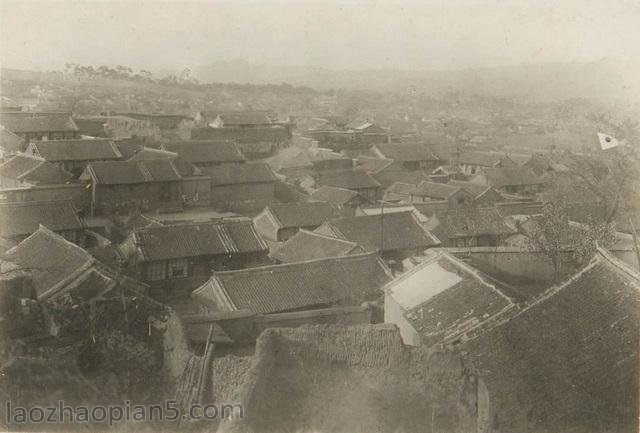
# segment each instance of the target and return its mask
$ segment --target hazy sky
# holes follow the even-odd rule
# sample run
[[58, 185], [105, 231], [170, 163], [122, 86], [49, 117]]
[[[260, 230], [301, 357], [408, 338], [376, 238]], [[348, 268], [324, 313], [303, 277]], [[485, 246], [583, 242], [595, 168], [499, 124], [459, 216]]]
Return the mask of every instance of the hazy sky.
[[477, 1], [461, 0], [410, 2], [313, 2], [237, 1], [229, 2], [127, 1], [117, 2], [0, 0], [0, 61], [4, 67], [58, 69], [68, 62], [97, 65], [124, 65], [155, 70], [163, 68], [179, 69], [221, 60], [242, 59], [258, 63], [319, 66], [343, 69], [377, 68], [442, 69], [570, 60], [597, 60], [605, 57], [626, 58], [640, 55], [640, 1], [584, 0]]

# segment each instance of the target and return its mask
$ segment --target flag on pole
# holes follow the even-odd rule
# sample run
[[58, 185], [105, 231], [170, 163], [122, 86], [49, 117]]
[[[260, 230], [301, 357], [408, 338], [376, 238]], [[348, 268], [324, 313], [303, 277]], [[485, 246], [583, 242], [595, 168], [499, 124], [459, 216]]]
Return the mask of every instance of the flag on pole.
[[600, 144], [602, 150], [605, 150], [616, 147], [620, 145], [619, 141], [613, 137], [607, 134], [601, 133], [597, 133], [597, 134]]

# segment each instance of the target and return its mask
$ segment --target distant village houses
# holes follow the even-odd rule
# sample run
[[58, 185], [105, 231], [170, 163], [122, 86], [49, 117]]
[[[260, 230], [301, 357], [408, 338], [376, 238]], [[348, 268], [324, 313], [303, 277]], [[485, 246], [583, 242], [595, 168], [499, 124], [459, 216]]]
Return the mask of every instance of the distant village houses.
[[423, 181], [410, 191], [411, 202], [421, 202], [435, 200], [444, 200], [448, 202], [449, 209], [463, 208], [474, 206], [474, 198], [473, 194], [463, 188], [454, 185]]
[[490, 152], [472, 151], [468, 151], [460, 154], [458, 159], [458, 163], [463, 173], [467, 175], [474, 175], [479, 171], [486, 168], [507, 167], [515, 167], [518, 165], [506, 155], [504, 154]]
[[403, 169], [412, 171], [417, 170], [424, 170], [430, 173], [443, 163], [440, 158], [431, 152], [427, 147], [420, 144], [377, 144], [372, 147], [372, 153], [378, 157], [392, 160], [400, 165]]
[[470, 179], [471, 183], [486, 185], [490, 186], [497, 190], [510, 194], [531, 195], [541, 192], [543, 186], [546, 182], [546, 180], [538, 176], [530, 169], [523, 167], [503, 167], [495, 168], [483, 169]]
[[105, 115], [101, 116], [78, 117], [74, 118], [81, 134], [94, 137], [106, 137], [114, 139], [146, 138], [157, 139], [161, 138], [161, 132], [159, 127], [149, 120], [142, 118], [135, 118], [123, 115]]

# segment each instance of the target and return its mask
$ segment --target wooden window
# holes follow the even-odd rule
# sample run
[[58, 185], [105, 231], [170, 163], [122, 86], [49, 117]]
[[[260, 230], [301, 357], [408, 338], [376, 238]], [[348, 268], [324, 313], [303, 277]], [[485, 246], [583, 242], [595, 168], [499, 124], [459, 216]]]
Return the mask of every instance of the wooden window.
[[162, 261], [163, 262], [153, 262], [147, 264], [146, 272], [148, 281], [154, 281], [166, 279], [166, 262]]
[[169, 261], [168, 266], [168, 274], [169, 278], [178, 278], [187, 277], [188, 273], [188, 263], [187, 259], [177, 259]]

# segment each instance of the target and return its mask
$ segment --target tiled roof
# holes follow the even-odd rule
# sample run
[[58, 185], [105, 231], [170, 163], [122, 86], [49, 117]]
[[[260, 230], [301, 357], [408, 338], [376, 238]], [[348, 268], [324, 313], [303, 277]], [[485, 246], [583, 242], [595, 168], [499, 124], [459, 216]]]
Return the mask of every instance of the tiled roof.
[[174, 129], [178, 127], [182, 121], [192, 119], [188, 116], [177, 114], [151, 113], [117, 113], [116, 117], [126, 117], [138, 120], [148, 121], [163, 129]]
[[331, 186], [349, 189], [376, 188], [381, 185], [372, 177], [363, 170], [354, 169], [352, 170], [337, 170], [325, 171], [321, 173], [317, 181], [317, 184], [323, 186]]
[[426, 226], [431, 229], [435, 235], [441, 239], [463, 237], [486, 235], [507, 235], [517, 233], [516, 229], [507, 224], [499, 211], [495, 208], [476, 208], [472, 209], [462, 209], [436, 213], [437, 220], [440, 224], [436, 227], [430, 228], [431, 221]]
[[441, 165], [432, 171], [432, 174], [439, 174], [450, 175], [459, 173], [460, 171], [459, 167], [455, 166], [447, 165]]
[[345, 125], [347, 129], [351, 129], [358, 130], [365, 129], [371, 126], [373, 126], [373, 123], [366, 121], [358, 120], [357, 120], [349, 122], [347, 125]]
[[86, 297], [92, 297], [109, 291], [119, 284], [125, 289], [134, 289], [139, 295], [147, 286], [128, 277], [120, 275], [96, 260], [86, 251], [41, 225], [33, 234], [11, 249], [7, 251], [4, 258], [7, 264], [26, 271], [30, 275], [39, 300], [44, 301], [56, 298], [62, 294], [72, 292], [75, 296]]
[[270, 119], [277, 119], [278, 113], [270, 109], [245, 109], [243, 110], [202, 110], [201, 113], [204, 116], [208, 118], [214, 118], [221, 114], [233, 114], [235, 113], [251, 115], [262, 115], [266, 116]]
[[222, 119], [224, 126], [245, 125], [259, 125], [270, 124], [271, 121], [267, 115], [259, 112], [255, 112], [249, 111], [245, 112], [241, 111], [234, 112], [223, 112], [218, 115]]
[[244, 128], [213, 128], [209, 127], [199, 128], [195, 128], [191, 130], [191, 138], [195, 140], [197, 139], [214, 140], [233, 140], [239, 143], [246, 143], [267, 144], [283, 142], [289, 139], [289, 134], [286, 128], [279, 126], [264, 126], [266, 127]]
[[87, 249], [87, 250], [95, 259], [104, 264], [109, 266], [116, 267], [120, 265], [120, 263], [124, 258], [117, 244], [109, 244], [107, 245], [97, 246]]
[[63, 161], [88, 161], [111, 160], [121, 159], [122, 155], [113, 141], [108, 139], [74, 139], [72, 140], [62, 140], [32, 141], [28, 147], [27, 152], [43, 158], [48, 161], [54, 162]]
[[164, 150], [146, 147], [142, 147], [139, 151], [134, 154], [128, 161], [149, 161], [166, 159], [164, 160], [171, 160], [173, 164], [181, 176], [186, 177], [200, 175], [202, 174], [200, 169], [189, 162], [176, 153]]
[[35, 289], [39, 297], [54, 286], [71, 280], [91, 266], [93, 258], [86, 251], [43, 227], [41, 227], [15, 247], [7, 251], [5, 259], [21, 268], [30, 272]]
[[82, 118], [74, 117], [73, 119], [79, 129], [80, 134], [85, 135], [96, 137], [108, 137], [108, 136], [105, 130], [106, 119], [100, 119]]
[[[128, 231], [143, 228], [155, 226], [163, 226], [163, 223], [147, 215], [141, 214], [136, 213], [123, 220], [123, 227]], [[86, 217], [85, 220], [86, 223]]]
[[388, 133], [388, 130], [377, 125], [371, 122], [352, 122], [346, 126], [347, 129], [351, 129], [359, 132], [379, 134], [383, 134]]
[[[382, 251], [420, 248], [424, 249], [438, 245], [439, 241], [421, 226], [411, 211], [406, 212], [400, 212], [386, 213], [382, 216], [380, 215], [360, 216], [336, 219], [328, 222], [319, 227], [315, 232], [338, 237], [361, 245], [366, 251], [376, 251], [382, 249]], [[380, 248], [382, 237], [383, 248]]]
[[491, 186], [465, 181], [461, 181], [452, 179], [447, 184], [456, 187], [460, 187], [466, 190], [472, 194], [477, 197], [488, 190]]
[[219, 290], [228, 301], [228, 305], [221, 307], [227, 310], [249, 309], [253, 312], [264, 314], [312, 308], [325, 305], [339, 303], [357, 305], [366, 300], [370, 300], [378, 297], [380, 288], [390, 280], [390, 272], [375, 253], [370, 253], [255, 268], [236, 271], [218, 272], [206, 283], [194, 292], [194, 296], [212, 299], [214, 290]]
[[411, 324], [415, 330], [423, 336], [423, 342], [430, 345], [445, 339], [450, 339], [474, 327], [491, 317], [513, 306], [511, 300], [492, 284], [484, 279], [479, 272], [449, 254], [440, 251], [434, 256], [389, 283], [384, 289], [400, 306], [404, 316]]
[[536, 185], [545, 183], [544, 179], [536, 175], [531, 170], [524, 167], [503, 167], [501, 168], [488, 168], [483, 170], [489, 184], [490, 185], [498, 187], [516, 185]]
[[10, 131], [16, 133], [41, 132], [55, 131], [56, 132], [74, 132], [78, 130], [69, 113], [0, 113], [0, 124]]
[[178, 157], [178, 153], [162, 149], [157, 149], [152, 147], [142, 146], [136, 150], [132, 156], [127, 161], [142, 161], [160, 159], [174, 159]]
[[123, 139], [116, 142], [118, 148], [124, 159], [128, 159], [132, 157], [143, 148], [143, 146], [140, 141], [141, 140], [133, 139]]
[[521, 153], [508, 153], [508, 157], [517, 164], [519, 165], [523, 165], [530, 161], [531, 160], [533, 156], [531, 154]]
[[201, 168], [204, 174], [211, 177], [212, 186], [228, 185], [248, 183], [256, 183], [275, 182], [277, 178], [267, 163], [246, 163], [242, 164], [232, 165], [228, 164]]
[[411, 212], [421, 224], [429, 220], [428, 218], [417, 209], [414, 203], [408, 204], [401, 203], [399, 204], [394, 203], [392, 204], [385, 204], [383, 208], [379, 205], [375, 205], [374, 207], [361, 207], [357, 210], [362, 213], [358, 215], [379, 215], [383, 213], [386, 215], [392, 213], [407, 212]]
[[78, 230], [82, 228], [80, 220], [70, 200], [58, 200], [54, 201], [35, 201], [15, 203], [4, 203], [0, 204], [0, 237], [10, 237], [28, 235], [38, 230], [39, 226], [43, 225], [53, 231]]
[[5, 178], [28, 182], [34, 184], [56, 184], [65, 183], [73, 177], [72, 174], [63, 170], [56, 165], [48, 162], [40, 158], [25, 154], [18, 154], [0, 165], [0, 176]]
[[555, 139], [553, 134], [512, 134], [505, 136], [498, 136], [493, 139], [493, 144], [498, 148], [504, 148], [517, 149], [523, 151], [530, 149], [547, 149], [556, 144], [560, 144], [560, 142]]
[[310, 147], [311, 148], [306, 149], [312, 161], [318, 162], [321, 161], [349, 160], [351, 162], [350, 158], [339, 152], [336, 152], [330, 149]]
[[438, 160], [440, 159], [426, 147], [419, 144], [377, 144], [376, 147], [385, 158], [392, 159], [396, 161], [408, 162], [411, 161], [429, 161]]
[[356, 243], [304, 230], [300, 230], [295, 235], [290, 238], [270, 255], [275, 259], [284, 263], [288, 263], [304, 261], [324, 258], [344, 256], [349, 254], [365, 252]]
[[393, 164], [394, 160], [383, 158], [361, 155], [356, 158], [356, 167], [364, 170], [370, 173], [376, 173]]
[[164, 159], [156, 159], [158, 160], [134, 161], [94, 162], [89, 163], [85, 171], [80, 178], [84, 180], [89, 180], [93, 176], [97, 184], [132, 184], [150, 182], [160, 182], [177, 181], [182, 178], [177, 168], [172, 160]]
[[382, 170], [379, 172], [372, 175], [383, 187], [388, 187], [396, 182], [405, 183], [416, 185], [423, 181], [429, 181], [429, 177], [428, 174], [420, 170], [411, 171], [407, 170], [390, 170]]
[[422, 214], [427, 217], [431, 217], [436, 213], [445, 211], [449, 209], [449, 203], [445, 200], [439, 201], [433, 200], [420, 203], [416, 202], [411, 204]]
[[311, 201], [310, 197], [306, 193], [301, 191], [301, 187], [292, 184], [284, 181], [276, 181], [275, 184], [275, 191], [274, 195], [277, 200], [284, 203], [293, 202], [300, 202]]
[[419, 196], [430, 197], [436, 199], [446, 199], [458, 192], [462, 188], [446, 184], [433, 182], [423, 181], [415, 187], [415, 188], [412, 192], [413, 195]]
[[0, 147], [6, 152], [16, 152], [21, 150], [23, 145], [24, 141], [23, 139], [12, 132], [6, 129], [0, 125]]
[[342, 188], [329, 186], [322, 186], [311, 194], [311, 198], [315, 200], [327, 202], [339, 205], [343, 205], [347, 203], [354, 198], [358, 196], [358, 193], [354, 191]]
[[328, 220], [339, 216], [337, 211], [329, 203], [323, 202], [294, 202], [292, 203], [276, 203], [268, 205], [267, 208], [279, 223], [281, 228], [289, 228], [318, 226]]
[[189, 162], [194, 164], [203, 163], [243, 162], [245, 159], [235, 143], [231, 141], [199, 140], [191, 141], [167, 142], [162, 144], [162, 148], [169, 151], [178, 153], [182, 157]]
[[460, 164], [464, 164], [481, 166], [486, 167], [494, 167], [498, 165], [506, 155], [492, 152], [472, 151], [468, 151], [462, 153], [459, 158]]
[[132, 234], [139, 249], [139, 253], [142, 260], [149, 261], [189, 257], [213, 255], [226, 255], [267, 251], [267, 245], [255, 229], [251, 221], [220, 222], [193, 224], [184, 224], [148, 227], [135, 230]]
[[446, 161], [450, 160], [451, 156], [451, 150], [455, 146], [446, 139], [441, 142], [433, 143], [428, 145], [428, 148], [441, 160]]
[[504, 431], [517, 431], [512, 427], [526, 425], [529, 431], [567, 431], [564, 427], [571, 427], [571, 431], [598, 431], [604, 426], [615, 426], [616, 431], [635, 431], [637, 427], [638, 364], [640, 313], [640, 275], [600, 249], [589, 265], [559, 285], [550, 288], [529, 305], [462, 345], [461, 350], [485, 383], [491, 396], [492, 412]]
[[313, 158], [309, 150], [295, 146], [284, 148], [274, 154], [265, 160], [274, 170], [278, 171], [283, 169], [294, 168], [311, 167], [313, 164]]
[[385, 193], [392, 193], [405, 195], [409, 195], [415, 190], [416, 186], [415, 184], [404, 183], [400, 182], [395, 182], [385, 190]]
[[29, 155], [20, 153], [0, 165], [0, 176], [12, 179], [19, 179], [27, 173], [46, 162], [41, 158], [36, 157]]

